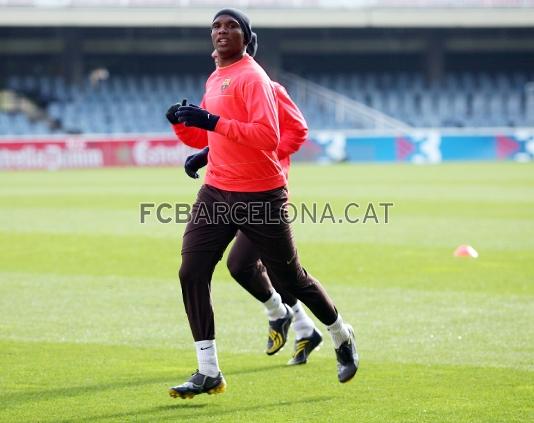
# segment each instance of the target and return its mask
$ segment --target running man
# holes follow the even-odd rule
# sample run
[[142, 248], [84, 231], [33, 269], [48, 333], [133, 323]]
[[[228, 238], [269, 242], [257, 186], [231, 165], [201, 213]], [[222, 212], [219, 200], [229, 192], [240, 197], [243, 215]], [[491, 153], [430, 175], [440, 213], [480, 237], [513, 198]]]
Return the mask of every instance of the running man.
[[[227, 262], [227, 266], [233, 278], [255, 298], [264, 305], [268, 317], [269, 327], [266, 354], [273, 355], [280, 351], [287, 341], [288, 330], [292, 322], [296, 335], [293, 356], [287, 364], [292, 365], [305, 364], [312, 351], [319, 347], [322, 342], [322, 335], [297, 298], [278, 285], [275, 290], [268, 276], [267, 271], [260, 258], [260, 254], [253, 244], [240, 230], [230, 251]], [[307, 139], [308, 130], [306, 122], [301, 112], [289, 96], [283, 86], [273, 81], [276, 96], [280, 130], [280, 142], [276, 151], [284, 173], [287, 179], [290, 165], [290, 155], [296, 152]], [[209, 146], [200, 152], [187, 157], [184, 168], [187, 174], [194, 179], [198, 178], [198, 170], [208, 164]], [[257, 36], [253, 31], [251, 40], [246, 49], [247, 54], [254, 58], [258, 47]], [[218, 65], [218, 53], [216, 49], [211, 53], [217, 68]]]
[[[245, 51], [251, 39], [252, 31], [248, 17], [236, 9], [223, 9], [216, 14], [212, 22], [212, 43], [218, 54], [219, 66], [208, 79], [201, 107], [190, 105], [174, 105], [167, 111], [175, 132], [185, 144], [201, 149], [208, 142], [210, 150], [205, 181], [192, 208], [191, 219], [184, 232], [182, 247], [182, 261], [179, 272], [184, 304], [194, 339], [197, 353], [198, 369], [187, 382], [169, 389], [169, 394], [174, 397], [190, 398], [203, 393], [211, 394], [224, 392], [226, 383], [218, 363], [215, 339], [214, 315], [211, 303], [210, 287], [213, 270], [239, 229], [255, 245], [271, 279], [302, 301], [327, 328], [334, 344], [338, 367], [338, 379], [342, 384], [352, 379], [358, 370], [358, 357], [353, 329], [345, 323], [322, 285], [301, 267], [290, 225], [280, 217], [287, 201], [286, 181], [276, 152], [279, 142], [279, 126], [274, 88], [267, 74]], [[216, 218], [221, 205], [231, 210], [231, 222]], [[252, 211], [256, 215], [254, 220], [248, 218]]]

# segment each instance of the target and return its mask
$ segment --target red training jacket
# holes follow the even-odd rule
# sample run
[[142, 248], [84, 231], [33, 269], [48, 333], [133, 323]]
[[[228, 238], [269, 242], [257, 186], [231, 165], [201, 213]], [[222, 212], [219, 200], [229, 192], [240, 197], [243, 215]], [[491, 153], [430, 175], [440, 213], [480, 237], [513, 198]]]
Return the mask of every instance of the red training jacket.
[[[253, 192], [269, 190], [285, 185], [289, 162], [289, 155], [298, 150], [307, 137], [307, 127], [304, 118], [285, 90], [280, 84], [272, 83], [261, 67], [250, 56], [246, 55], [241, 60], [229, 66], [216, 69], [209, 78], [206, 84], [206, 91], [201, 106], [210, 112], [221, 116], [213, 132], [180, 124], [172, 125], [176, 135], [187, 145], [198, 148], [210, 147], [205, 183], [229, 191]], [[283, 134], [278, 144], [279, 124]]]
[[272, 82], [276, 92], [279, 121], [280, 141], [277, 151], [277, 155], [281, 163], [284, 174], [287, 180], [290, 164], [290, 155], [298, 151], [307, 138], [308, 134], [308, 128], [304, 117], [283, 86], [276, 82]]

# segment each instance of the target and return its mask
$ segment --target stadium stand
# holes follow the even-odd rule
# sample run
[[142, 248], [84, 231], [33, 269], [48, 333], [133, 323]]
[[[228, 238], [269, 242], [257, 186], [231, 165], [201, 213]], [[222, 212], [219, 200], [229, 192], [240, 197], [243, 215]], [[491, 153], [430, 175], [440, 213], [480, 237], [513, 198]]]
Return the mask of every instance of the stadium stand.
[[[94, 85], [88, 80], [80, 85], [67, 83], [62, 77], [11, 76], [7, 82], [7, 89], [41, 106], [44, 113], [38, 118], [32, 120], [24, 112], [0, 113], [0, 133], [16, 135], [25, 134], [76, 133], [132, 133], [163, 132], [169, 129], [163, 116], [167, 106], [183, 97], [194, 103], [200, 102], [207, 74], [174, 76], [152, 75], [135, 76], [117, 75]], [[420, 127], [516, 127], [526, 124], [526, 109], [527, 103], [525, 86], [534, 76], [518, 72], [509, 74], [501, 73], [467, 73], [447, 74], [439, 83], [427, 83], [420, 73], [314, 74], [305, 75], [307, 79], [410, 125]], [[344, 127], [310, 99], [300, 104], [312, 128], [317, 129]]]
[[518, 72], [510, 74], [499, 73], [495, 74], [466, 72], [459, 74], [447, 74], [441, 82], [426, 83], [422, 74], [393, 73], [345, 74], [317, 74], [308, 76], [309, 79], [340, 93], [346, 94], [356, 100], [414, 126], [425, 127], [442, 127], [519, 126], [526, 123], [526, 85], [529, 80], [533, 80], [534, 76]]
[[[249, 11], [261, 41], [257, 59], [276, 79], [284, 83], [303, 111], [312, 129], [395, 129], [405, 126], [421, 128], [438, 127], [467, 128], [523, 127], [534, 126], [534, 0], [309, 0], [240, 0], [239, 6]], [[169, 105], [186, 97], [195, 104], [200, 101], [207, 74], [213, 65], [209, 56], [211, 47], [206, 30], [215, 9], [227, 4], [225, 0], [0, 0], [0, 136], [93, 133], [157, 133], [170, 131], [163, 114]], [[108, 74], [96, 81], [88, 76], [97, 68]], [[298, 82], [294, 84], [283, 76], [296, 75]]]

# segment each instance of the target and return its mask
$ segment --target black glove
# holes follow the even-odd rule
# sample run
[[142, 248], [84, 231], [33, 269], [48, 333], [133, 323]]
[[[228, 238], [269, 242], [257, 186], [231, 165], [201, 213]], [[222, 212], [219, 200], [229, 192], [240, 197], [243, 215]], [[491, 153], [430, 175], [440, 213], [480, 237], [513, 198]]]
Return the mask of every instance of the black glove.
[[207, 165], [208, 161], [208, 157], [209, 147], [206, 147], [198, 153], [191, 155], [187, 157], [185, 163], [184, 168], [187, 175], [192, 178], [195, 179], [199, 178], [197, 171], [201, 168]]
[[171, 124], [176, 124], [180, 123], [179, 119], [175, 116], [175, 114], [181, 106], [186, 106], [187, 104], [187, 99], [183, 99], [181, 104], [179, 103], [173, 104], [175, 105], [170, 106], [166, 113], [166, 117]]
[[216, 115], [212, 114], [205, 110], [195, 105], [191, 104], [187, 106], [180, 106], [177, 112], [175, 112], [175, 116], [178, 120], [178, 122], [183, 122], [187, 127], [192, 126], [211, 131], [213, 131], [220, 117]]

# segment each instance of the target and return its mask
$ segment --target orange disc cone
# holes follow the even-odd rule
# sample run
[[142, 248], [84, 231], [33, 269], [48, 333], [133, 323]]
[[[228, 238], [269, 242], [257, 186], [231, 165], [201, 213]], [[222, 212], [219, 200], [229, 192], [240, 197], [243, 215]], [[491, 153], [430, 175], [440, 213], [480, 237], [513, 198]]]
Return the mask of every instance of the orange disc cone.
[[457, 257], [465, 257], [478, 258], [479, 254], [478, 253], [472, 246], [466, 245], [459, 245], [454, 252], [454, 256]]

